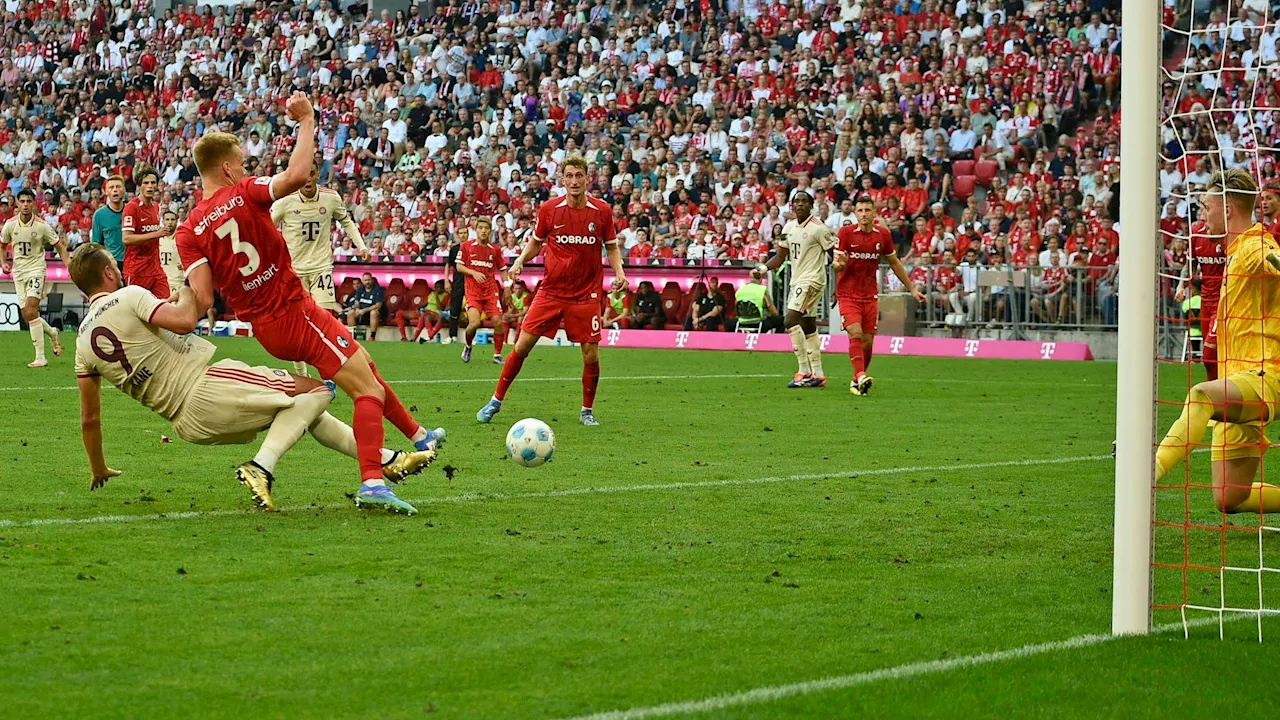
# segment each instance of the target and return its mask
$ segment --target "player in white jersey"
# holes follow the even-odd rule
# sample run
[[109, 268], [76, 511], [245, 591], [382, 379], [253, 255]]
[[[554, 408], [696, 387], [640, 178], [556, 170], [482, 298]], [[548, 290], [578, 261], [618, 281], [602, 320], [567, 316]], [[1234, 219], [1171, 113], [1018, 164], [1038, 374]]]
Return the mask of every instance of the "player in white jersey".
[[[53, 229], [35, 213], [34, 196], [31, 190], [22, 190], [17, 197], [18, 213], [7, 221], [0, 232], [0, 268], [5, 273], [12, 273], [22, 317], [29, 325], [30, 334], [35, 350], [35, 359], [27, 367], [38, 368], [48, 366], [45, 351], [45, 337], [49, 336], [55, 357], [62, 353], [58, 330], [41, 319], [39, 308], [47, 293], [45, 249], [47, 244], [54, 247], [64, 263], [68, 263], [68, 252], [65, 240], [59, 239]], [[11, 251], [13, 255], [12, 263], [9, 258]]]
[[[337, 308], [333, 276], [332, 228], [334, 223], [339, 223], [361, 253], [363, 260], [369, 260], [369, 251], [358, 228], [352, 219], [340, 196], [336, 191], [318, 186], [319, 166], [313, 163], [307, 184], [299, 190], [275, 201], [271, 207], [272, 220], [280, 228], [287, 245], [295, 270], [305, 289], [321, 307], [337, 313]], [[305, 377], [307, 372], [306, 364], [299, 361], [294, 363], [296, 372]]]
[[788, 388], [825, 387], [826, 380], [821, 361], [821, 343], [817, 330], [816, 315], [825, 291], [828, 263], [837, 238], [834, 232], [812, 213], [813, 197], [804, 191], [796, 194], [791, 204], [796, 217], [784, 224], [777, 252], [762, 268], [774, 272], [789, 258], [791, 262], [791, 276], [784, 325], [791, 337], [798, 364], [798, 370]]
[[[125, 286], [113, 257], [103, 246], [92, 242], [78, 249], [69, 266], [73, 281], [91, 300], [77, 339], [75, 364], [79, 385], [83, 442], [90, 462], [92, 490], [122, 473], [107, 466], [102, 445], [100, 390], [102, 377], [170, 422], [177, 436], [191, 443], [207, 445], [249, 443], [264, 429], [267, 435], [254, 459], [237, 467], [237, 479], [250, 489], [258, 506], [275, 509], [271, 493], [275, 463], [308, 431], [324, 446], [355, 458], [356, 447], [353, 429], [326, 412], [334, 394], [322, 383], [268, 367], [252, 367], [228, 358], [209, 365], [217, 349], [209, 341], [190, 334], [201, 315], [192, 289], [180, 285], [173, 302], [157, 299], [142, 287]], [[421, 471], [436, 457], [433, 451], [404, 453], [383, 449], [383, 475], [394, 483]]]
[[177, 250], [175, 233], [178, 223], [177, 214], [167, 209], [162, 215], [162, 226], [165, 231], [165, 235], [159, 239], [159, 251], [161, 266], [166, 276], [172, 296], [176, 296], [178, 289], [185, 285], [184, 273]]

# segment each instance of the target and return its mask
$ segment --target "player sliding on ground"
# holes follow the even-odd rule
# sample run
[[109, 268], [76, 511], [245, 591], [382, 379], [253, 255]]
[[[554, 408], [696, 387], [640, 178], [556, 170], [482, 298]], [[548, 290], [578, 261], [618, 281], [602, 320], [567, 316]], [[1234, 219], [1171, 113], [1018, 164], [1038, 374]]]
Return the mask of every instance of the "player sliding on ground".
[[[35, 351], [35, 359], [27, 365], [30, 369], [48, 366], [45, 350], [45, 336], [49, 337], [55, 357], [62, 353], [58, 330], [41, 319], [39, 307], [47, 294], [45, 248], [46, 244], [53, 245], [64, 264], [69, 263], [66, 242], [59, 239], [50, 226], [35, 213], [34, 196], [30, 189], [20, 191], [17, 198], [18, 214], [6, 221], [0, 231], [0, 268], [6, 273], [12, 272], [21, 316], [28, 324]], [[10, 250], [14, 256], [11, 264], [9, 258]]]
[[[271, 208], [272, 222], [279, 226], [289, 251], [293, 265], [305, 290], [321, 308], [336, 312], [337, 306], [333, 275], [334, 260], [332, 242], [332, 227], [339, 223], [365, 261], [371, 256], [362, 236], [337, 191], [317, 186], [320, 172], [318, 161], [313, 160], [306, 184], [299, 190], [275, 201]], [[294, 361], [295, 372], [304, 377], [308, 375], [306, 362]]]
[[1200, 442], [1210, 421], [1216, 421], [1213, 434], [1212, 467], [1215, 504], [1221, 512], [1280, 512], [1280, 486], [1254, 481], [1268, 443], [1263, 427], [1280, 407], [1280, 245], [1253, 217], [1257, 186], [1251, 174], [1245, 169], [1231, 169], [1213, 176], [1200, 202], [1207, 233], [1225, 243], [1227, 262], [1217, 320], [1221, 379], [1199, 383], [1190, 390], [1181, 415], [1174, 423], [1156, 452], [1156, 481], [1182, 462], [1193, 444]]
[[481, 325], [483, 316], [487, 316], [493, 324], [494, 364], [502, 364], [501, 352], [506, 333], [499, 301], [505, 274], [505, 261], [501, 251], [492, 241], [492, 225], [489, 217], [477, 216], [472, 220], [477, 240], [464, 242], [458, 256], [457, 270], [467, 276], [465, 305], [468, 319], [465, 335], [465, 347], [462, 354], [462, 362], [470, 362], [475, 337]]
[[827, 272], [827, 258], [836, 244], [836, 236], [822, 221], [812, 215], [813, 199], [807, 192], [799, 191], [791, 201], [795, 218], [784, 225], [776, 254], [762, 268], [775, 272], [790, 257], [792, 266], [789, 293], [783, 325], [790, 334], [798, 364], [798, 370], [793, 380], [787, 386], [791, 388], [826, 387], [826, 378], [822, 367], [820, 338], [817, 332], [817, 312], [825, 291]]
[[898, 257], [891, 234], [888, 229], [876, 223], [874, 201], [864, 194], [855, 205], [856, 224], [842, 227], [837, 234], [837, 242], [832, 265], [838, 275], [836, 297], [849, 342], [849, 355], [853, 370], [849, 393], [866, 396], [872, 388], [873, 379], [867, 372], [871, 363], [874, 338], [877, 326], [879, 288], [878, 269], [882, 260], [886, 261], [903, 285], [912, 289], [911, 294], [918, 302], [925, 303], [926, 297], [914, 287], [907, 271]]
[[[324, 446], [355, 458], [358, 450], [352, 429], [326, 412], [333, 394], [324, 384], [265, 367], [252, 367], [229, 358], [209, 365], [217, 348], [206, 340], [190, 334], [201, 315], [191, 288], [180, 287], [172, 303], [156, 298], [140, 286], [124, 286], [114, 258], [103, 246], [92, 242], [78, 249], [68, 267], [73, 280], [90, 300], [89, 312], [78, 332], [75, 367], [79, 383], [83, 439], [91, 470], [91, 489], [96, 489], [122, 473], [107, 466], [103, 451], [100, 409], [100, 390], [102, 377], [173, 424], [175, 435], [191, 443], [208, 445], [249, 443], [264, 429], [267, 434], [256, 456], [236, 469], [237, 480], [250, 489], [258, 506], [274, 510], [271, 493], [276, 462], [308, 431]], [[396, 483], [422, 470], [436, 457], [433, 451], [403, 453], [382, 449], [380, 455], [383, 477]]]
[[329, 310], [323, 309], [307, 294], [293, 268], [285, 242], [271, 220], [271, 203], [307, 185], [315, 150], [316, 116], [307, 96], [296, 92], [286, 102], [286, 112], [298, 125], [295, 149], [285, 171], [272, 177], [247, 177], [240, 141], [234, 134], [209, 132], [197, 141], [192, 152], [203, 183], [203, 198], [177, 230], [177, 244], [188, 282], [196, 294], [201, 315], [212, 305], [215, 282], [226, 304], [241, 321], [252, 323], [254, 336], [267, 351], [281, 360], [306, 362], [318, 370], [321, 378], [332, 381], [354, 399], [353, 427], [358, 448], [361, 481], [355, 504], [412, 514], [417, 510], [397, 497], [384, 483], [380, 458], [384, 438], [383, 417], [391, 421], [420, 451], [435, 450], [444, 439], [444, 430], [429, 431], [417, 423], [380, 375], [368, 354]]
[[525, 264], [545, 249], [545, 278], [527, 313], [513, 350], [507, 357], [493, 398], [476, 414], [479, 422], [488, 423], [500, 410], [507, 391], [540, 336], [554, 337], [562, 321], [569, 341], [581, 344], [584, 367], [582, 378], [583, 399], [580, 421], [585, 426], [598, 426], [593, 407], [600, 374], [599, 351], [602, 324], [599, 314], [603, 289], [603, 273], [600, 257], [603, 247], [615, 276], [613, 288], [625, 288], [627, 284], [609, 203], [586, 195], [587, 163], [577, 155], [566, 158], [561, 167], [561, 182], [568, 194], [543, 203], [539, 208], [533, 236], [507, 272], [513, 283]]

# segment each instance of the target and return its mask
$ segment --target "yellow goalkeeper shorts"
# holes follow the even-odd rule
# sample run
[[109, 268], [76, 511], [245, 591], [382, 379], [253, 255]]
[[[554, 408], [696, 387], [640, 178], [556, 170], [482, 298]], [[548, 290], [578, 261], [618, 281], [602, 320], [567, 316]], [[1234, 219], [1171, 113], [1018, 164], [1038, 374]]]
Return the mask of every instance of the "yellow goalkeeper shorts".
[[[1270, 444], [1265, 434], [1263, 420], [1246, 423], [1216, 423], [1213, 430], [1212, 453], [1213, 460], [1262, 457]], [[1280, 414], [1280, 389], [1274, 379], [1257, 372], [1246, 371], [1236, 373], [1226, 378], [1240, 390], [1245, 403], [1267, 403], [1269, 420]]]

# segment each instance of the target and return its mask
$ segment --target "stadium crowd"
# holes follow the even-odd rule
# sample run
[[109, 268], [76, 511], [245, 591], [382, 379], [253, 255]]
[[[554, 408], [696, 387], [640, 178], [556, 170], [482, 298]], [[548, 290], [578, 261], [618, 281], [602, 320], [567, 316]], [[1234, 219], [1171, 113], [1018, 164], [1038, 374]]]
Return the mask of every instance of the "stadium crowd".
[[[162, 176], [161, 203], [184, 217], [199, 183], [189, 150], [201, 134], [215, 127], [242, 135], [252, 174], [271, 174], [287, 160], [293, 133], [282, 105], [292, 89], [306, 90], [318, 110], [323, 183], [340, 192], [377, 257], [441, 263], [458, 229], [479, 213], [495, 218], [497, 243], [512, 257], [532, 225], [532, 210], [555, 191], [556, 170], [568, 153], [581, 153], [591, 165], [589, 192], [611, 201], [628, 262], [758, 262], [769, 256], [796, 192], [812, 192], [816, 214], [834, 228], [853, 222], [852, 201], [867, 192], [919, 282], [948, 306], [955, 294], [982, 293], [956, 263], [1001, 267], [1073, 266], [1101, 310], [1118, 252], [1112, 200], [1119, 174], [1117, 0], [821, 0], [511, 1], [437, 0], [394, 14], [328, 0], [209, 6], [179, 5], [156, 16], [148, 0], [4, 0], [3, 28], [0, 220], [12, 215], [17, 192], [34, 188], [39, 211], [73, 247], [87, 240], [106, 177], [119, 173], [129, 182], [139, 167], [154, 166]], [[340, 233], [334, 233], [338, 260], [358, 254]]]

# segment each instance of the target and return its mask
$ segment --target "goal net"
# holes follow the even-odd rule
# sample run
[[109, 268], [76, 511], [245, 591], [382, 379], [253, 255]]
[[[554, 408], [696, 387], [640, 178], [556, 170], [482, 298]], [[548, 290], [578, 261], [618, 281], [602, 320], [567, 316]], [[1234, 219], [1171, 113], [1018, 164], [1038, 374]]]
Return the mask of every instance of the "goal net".
[[[1118, 410], [1115, 631], [1141, 632], [1155, 624], [1180, 623], [1186, 635], [1194, 626], [1209, 625], [1222, 637], [1248, 633], [1263, 641], [1265, 620], [1280, 613], [1280, 516], [1232, 505], [1231, 498], [1268, 479], [1266, 421], [1251, 425], [1212, 424], [1206, 436], [1189, 438], [1187, 460], [1156, 481], [1152, 472], [1152, 452], [1189, 401], [1213, 407], [1191, 389], [1201, 382], [1214, 382], [1225, 395], [1228, 381], [1208, 374], [1245, 358], [1242, 342], [1214, 336], [1242, 322], [1260, 330], [1268, 319], [1280, 319], [1280, 307], [1219, 303], [1221, 278], [1229, 259], [1226, 226], [1225, 204], [1206, 203], [1204, 194], [1215, 171], [1248, 170], [1261, 191], [1254, 193], [1258, 219], [1267, 228], [1262, 197], [1269, 182], [1280, 183], [1275, 164], [1280, 155], [1280, 3], [1273, 0], [1163, 0], [1154, 39], [1128, 13], [1141, 2], [1125, 2], [1124, 66], [1139, 77], [1124, 77], [1121, 103], [1124, 139], [1144, 139], [1158, 122], [1159, 142], [1153, 157], [1143, 158], [1149, 147], [1122, 157], [1122, 254], [1127, 239], [1129, 253], [1122, 256], [1121, 304], [1130, 290], [1128, 327], [1122, 306], [1121, 343], [1132, 333], [1148, 336], [1154, 363], [1145, 379], [1151, 403]], [[1146, 628], [1138, 627], [1136, 594], [1144, 594], [1140, 583], [1120, 575], [1124, 558], [1133, 572], [1134, 549], [1121, 544], [1148, 541]], [[1141, 363], [1132, 353], [1121, 355], [1119, 403], [1134, 402], [1141, 394], [1125, 387], [1128, 363]], [[1144, 515], [1138, 479], [1146, 482], [1146, 516], [1151, 517], [1143, 538], [1121, 511]], [[1128, 285], [1138, 272], [1146, 273], [1146, 282]], [[1134, 90], [1139, 79], [1157, 86]], [[1233, 284], [1248, 277], [1228, 272]], [[1153, 194], [1160, 197], [1158, 209], [1149, 204]], [[1140, 311], [1156, 321], [1141, 323]], [[1135, 107], [1155, 99], [1155, 107]]]

